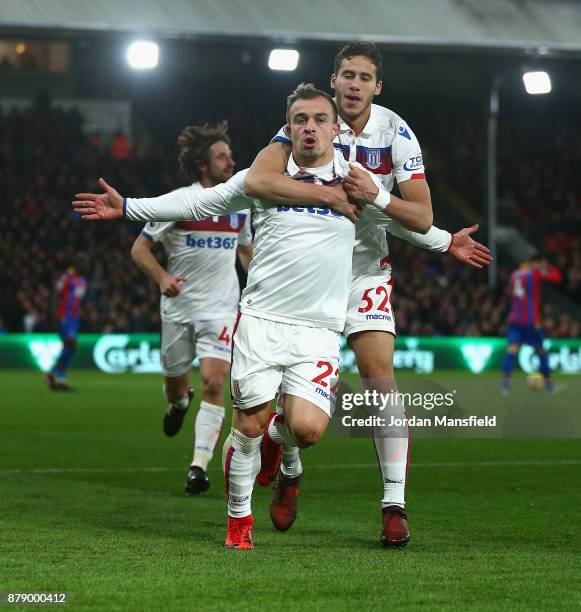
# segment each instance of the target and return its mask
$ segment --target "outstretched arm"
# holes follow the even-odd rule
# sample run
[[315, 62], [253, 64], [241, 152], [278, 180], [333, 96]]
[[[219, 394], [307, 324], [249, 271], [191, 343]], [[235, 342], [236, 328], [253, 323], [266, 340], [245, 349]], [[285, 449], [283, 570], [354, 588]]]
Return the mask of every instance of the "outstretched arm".
[[272, 142], [259, 153], [247, 173], [244, 184], [245, 192], [250, 196], [256, 197], [279, 203], [293, 203], [332, 208], [354, 221], [358, 218], [359, 212], [358, 207], [349, 201], [342, 187], [324, 187], [297, 181], [284, 175], [292, 147], [281, 142]]
[[469, 228], [465, 228], [452, 235], [448, 232], [433, 226], [425, 235], [410, 231], [393, 222], [388, 228], [389, 232], [422, 249], [439, 252], [448, 252], [461, 262], [479, 269], [490, 264], [492, 260], [487, 247], [472, 239], [470, 235], [479, 229], [477, 224]]
[[250, 199], [244, 194], [243, 185], [245, 171], [240, 171], [226, 183], [198, 192], [188, 189], [182, 189], [154, 198], [124, 198], [112, 187], [107, 184], [103, 179], [99, 179], [100, 186], [105, 190], [102, 194], [88, 193], [75, 194], [76, 200], [71, 204], [84, 220], [110, 220], [124, 218], [136, 221], [158, 221], [201, 220], [216, 215], [226, 214], [248, 208]]

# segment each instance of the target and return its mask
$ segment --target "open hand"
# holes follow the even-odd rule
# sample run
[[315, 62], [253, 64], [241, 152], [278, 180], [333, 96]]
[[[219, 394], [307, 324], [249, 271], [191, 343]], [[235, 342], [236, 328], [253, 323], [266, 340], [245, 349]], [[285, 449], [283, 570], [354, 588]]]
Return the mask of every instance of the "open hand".
[[479, 225], [477, 224], [471, 227], [463, 229], [453, 235], [451, 244], [448, 251], [451, 254], [460, 261], [479, 269], [489, 265], [492, 260], [487, 247], [472, 239], [470, 235], [478, 230]]
[[88, 193], [79, 193], [75, 195], [76, 200], [71, 203], [77, 213], [78, 212], [83, 220], [111, 220], [123, 217], [123, 197], [101, 177], [98, 184], [103, 188], [104, 193], [100, 194]]

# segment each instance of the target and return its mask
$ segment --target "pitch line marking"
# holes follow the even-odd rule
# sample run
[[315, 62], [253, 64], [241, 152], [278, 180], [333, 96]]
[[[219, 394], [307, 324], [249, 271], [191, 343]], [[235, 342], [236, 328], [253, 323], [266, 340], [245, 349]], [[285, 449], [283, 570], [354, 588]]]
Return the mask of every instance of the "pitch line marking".
[[[471, 462], [419, 462], [410, 464], [410, 468], [454, 468], [532, 466], [558, 466], [581, 465], [581, 460], [525, 460], [523, 461], [493, 461]], [[182, 468], [157, 467], [136, 468], [43, 468], [21, 469], [0, 469], [0, 475], [53, 474], [80, 473], [94, 474], [105, 473], [148, 473], [182, 471]], [[378, 467], [374, 462], [364, 464], [322, 464], [306, 465], [307, 469], [368, 469]]]

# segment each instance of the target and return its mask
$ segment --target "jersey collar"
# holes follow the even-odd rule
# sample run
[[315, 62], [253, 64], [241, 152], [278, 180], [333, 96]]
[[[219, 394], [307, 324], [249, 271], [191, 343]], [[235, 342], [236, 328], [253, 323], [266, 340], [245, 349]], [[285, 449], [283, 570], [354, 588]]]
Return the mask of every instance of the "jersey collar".
[[318, 172], [318, 168], [309, 170], [301, 167], [296, 164], [291, 153], [287, 165], [287, 175], [293, 178], [299, 178], [303, 176], [314, 176], [323, 180], [327, 181], [337, 176], [344, 176], [342, 171], [344, 160], [342, 153], [336, 149], [334, 149], [334, 154], [332, 171], [328, 170], [328, 166], [321, 167], [322, 173]]

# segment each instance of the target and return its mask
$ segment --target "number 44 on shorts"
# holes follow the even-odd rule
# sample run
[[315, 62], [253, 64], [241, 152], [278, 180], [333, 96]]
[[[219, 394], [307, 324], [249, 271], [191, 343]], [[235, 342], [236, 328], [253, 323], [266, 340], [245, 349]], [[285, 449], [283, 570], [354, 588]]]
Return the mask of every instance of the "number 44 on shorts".
[[228, 347], [230, 344], [230, 336], [228, 333], [228, 327], [224, 326], [222, 330], [222, 331], [218, 337], [218, 340], [224, 342]]

